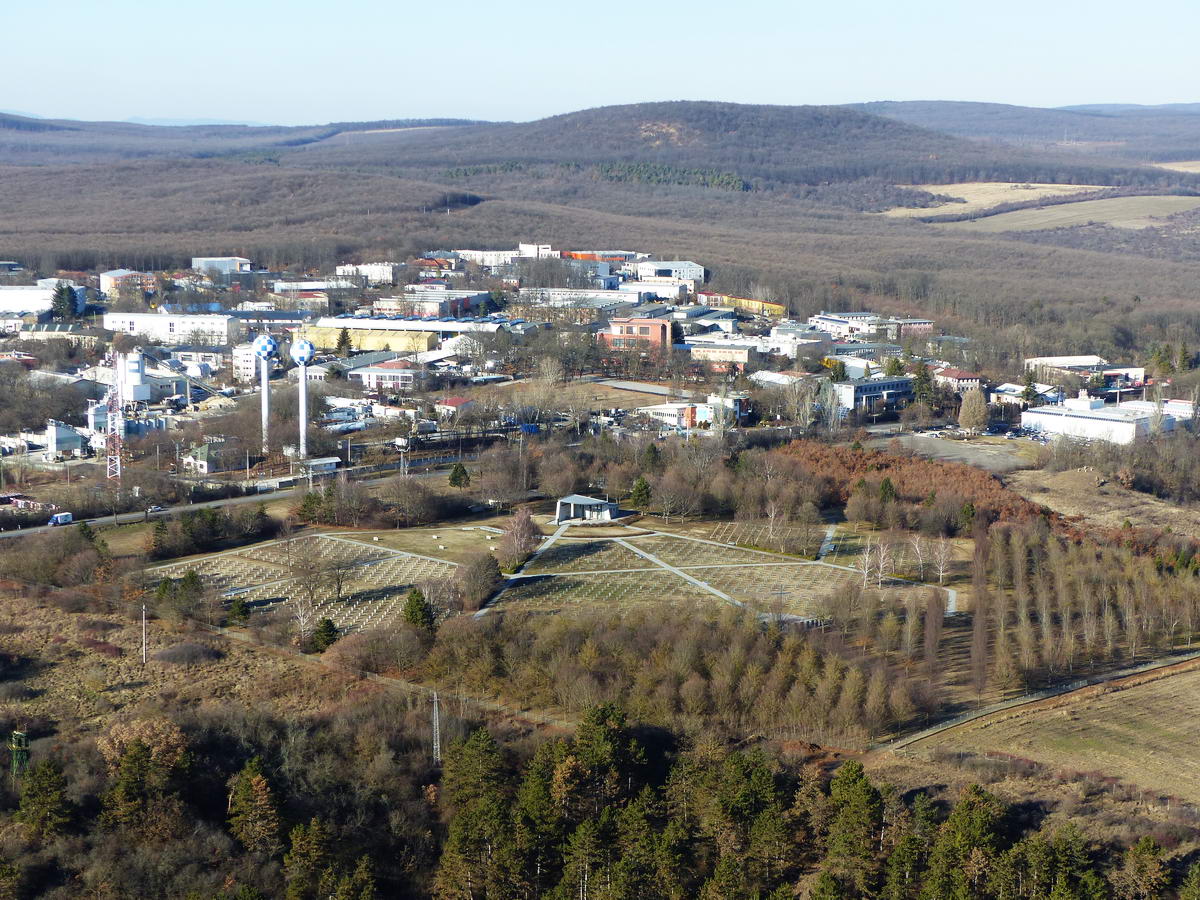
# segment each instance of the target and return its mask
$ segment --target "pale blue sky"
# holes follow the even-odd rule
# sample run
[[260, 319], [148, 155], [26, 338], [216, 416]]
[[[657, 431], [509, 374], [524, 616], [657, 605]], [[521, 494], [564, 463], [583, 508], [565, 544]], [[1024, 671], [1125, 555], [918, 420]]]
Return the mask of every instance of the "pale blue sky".
[[82, 119], [170, 118], [247, 120], [285, 124], [437, 116], [524, 120], [600, 105], [670, 99], [702, 99], [787, 104], [926, 99], [980, 100], [1042, 106], [1098, 102], [1162, 103], [1200, 100], [1196, 43], [1200, 4], [1181, 0], [1117, 3], [1106, 0], [1003, 0], [993, 3], [928, 0], [797, 0], [572, 3], [567, 1], [413, 3], [376, 0], [49, 0], [3, 3], [3, 44], [0, 48], [0, 109]]

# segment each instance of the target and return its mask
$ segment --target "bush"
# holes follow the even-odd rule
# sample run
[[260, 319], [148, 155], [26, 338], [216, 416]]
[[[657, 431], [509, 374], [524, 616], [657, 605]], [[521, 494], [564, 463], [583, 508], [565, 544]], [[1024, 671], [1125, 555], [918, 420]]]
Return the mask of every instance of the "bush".
[[78, 642], [80, 646], [106, 657], [116, 659], [124, 655], [123, 649], [109, 642], [89, 637], [83, 637]]
[[31, 699], [38, 694], [35, 690], [22, 683], [14, 682], [0, 685], [0, 701], [5, 702], [18, 702]]
[[184, 642], [156, 652], [153, 656], [153, 660], [173, 665], [197, 665], [218, 660], [222, 658], [224, 654], [212, 646], [193, 642]]
[[378, 674], [409, 669], [419, 664], [427, 654], [428, 634], [405, 625], [394, 628], [378, 628], [351, 634], [341, 639], [322, 655], [325, 661], [335, 667], [352, 671], [363, 671]]

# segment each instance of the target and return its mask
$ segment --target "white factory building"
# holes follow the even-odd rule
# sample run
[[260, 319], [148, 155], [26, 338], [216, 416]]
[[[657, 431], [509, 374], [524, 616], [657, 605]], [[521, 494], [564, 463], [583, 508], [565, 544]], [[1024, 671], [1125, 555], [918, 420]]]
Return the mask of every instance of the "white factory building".
[[1103, 400], [1089, 397], [1084, 390], [1078, 397], [1066, 399], [1061, 405], [1043, 406], [1022, 411], [1021, 424], [1025, 429], [1047, 435], [1062, 436], [1083, 440], [1101, 440], [1119, 444], [1128, 444], [1152, 434], [1155, 430], [1166, 432], [1175, 430], [1176, 417], [1168, 412], [1165, 403], [1161, 412], [1153, 402], [1133, 401], [1113, 406], [1105, 406]]
[[203, 273], [215, 272], [219, 275], [226, 276], [238, 273], [251, 271], [251, 260], [240, 257], [231, 256], [227, 257], [197, 257], [191, 259], [191, 269]]
[[[52, 308], [53, 298], [58, 280], [43, 279], [38, 285], [26, 286], [0, 286], [0, 314], [18, 314], [25, 313], [38, 315], [49, 312]], [[71, 285], [76, 299], [76, 313], [83, 312], [86, 301], [86, 291]]]
[[397, 270], [404, 265], [393, 262], [377, 262], [373, 263], [337, 265], [334, 273], [341, 278], [362, 279], [367, 285], [390, 284], [395, 283]]
[[705, 277], [705, 271], [703, 266], [692, 261], [682, 260], [645, 260], [637, 263], [635, 269], [637, 276], [640, 280], [659, 278], [665, 278], [702, 283]]
[[235, 317], [224, 314], [188, 314], [108, 312], [103, 316], [103, 327], [108, 330], [172, 344], [185, 343], [223, 346], [230, 343], [237, 326]]

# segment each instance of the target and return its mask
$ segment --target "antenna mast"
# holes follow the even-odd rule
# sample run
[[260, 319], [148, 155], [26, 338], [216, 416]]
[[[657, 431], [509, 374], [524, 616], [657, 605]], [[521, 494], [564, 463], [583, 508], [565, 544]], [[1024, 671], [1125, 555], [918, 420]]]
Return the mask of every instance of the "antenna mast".
[[122, 464], [124, 429], [123, 412], [124, 399], [122, 387], [124, 376], [125, 354], [113, 352], [110, 356], [113, 372], [113, 383], [106, 396], [106, 437], [105, 442], [107, 479], [119, 481], [122, 476]]
[[433, 758], [435, 763], [440, 764], [442, 760], [441, 749], [440, 722], [440, 711], [438, 693], [434, 690], [433, 698], [432, 734], [433, 750]]

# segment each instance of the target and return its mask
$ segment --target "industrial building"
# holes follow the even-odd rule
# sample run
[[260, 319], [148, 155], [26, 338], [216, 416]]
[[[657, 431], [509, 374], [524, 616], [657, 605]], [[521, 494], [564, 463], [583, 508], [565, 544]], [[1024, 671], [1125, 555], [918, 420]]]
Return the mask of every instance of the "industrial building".
[[197, 314], [108, 312], [103, 315], [103, 327], [109, 331], [128, 334], [173, 345], [182, 342], [197, 344], [225, 345], [230, 343], [237, 328], [236, 320], [232, 315], [203, 313]]
[[665, 278], [702, 283], [705, 277], [705, 270], [703, 266], [692, 261], [680, 260], [648, 260], [636, 263], [635, 268], [636, 274], [639, 280], [647, 280], [657, 278]]
[[387, 262], [374, 262], [376, 263], [352, 264], [338, 265], [335, 269], [335, 274], [342, 278], [352, 278], [359, 279], [368, 285], [391, 284], [395, 283], [397, 271], [403, 267], [403, 263]]
[[847, 410], [876, 410], [880, 408], [896, 408], [907, 404], [913, 397], [913, 379], [909, 376], [878, 376], [837, 383], [833, 385], [840, 407]]
[[[52, 308], [56, 284], [48, 285], [0, 286], [0, 314], [30, 314], [38, 316], [49, 313]], [[86, 302], [86, 289], [72, 286], [75, 299], [75, 314], [83, 313]]]
[[229, 276], [236, 273], [247, 273], [251, 271], [251, 260], [244, 258], [231, 256], [229, 257], [196, 257], [191, 259], [191, 269], [205, 274], [214, 273], [221, 276]]
[[429, 351], [441, 341], [465, 333], [493, 333], [504, 330], [521, 336], [538, 327], [521, 319], [510, 320], [503, 316], [453, 318], [449, 317], [434, 318], [394, 316], [357, 316], [344, 314], [339, 316], [323, 317], [299, 330], [296, 336], [309, 340], [318, 348], [327, 349], [336, 347], [341, 331], [346, 330], [354, 350], [391, 350], [408, 353]]
[[1177, 425], [1175, 417], [1153, 403], [1146, 404], [1136, 401], [1115, 406], [1105, 406], [1103, 399], [1089, 397], [1085, 391], [1081, 391], [1078, 397], [1065, 399], [1061, 405], [1042, 406], [1022, 411], [1021, 426], [1030, 431], [1052, 436], [1063, 436], [1086, 441], [1101, 440], [1119, 444], [1128, 444], [1157, 432], [1173, 431]]

